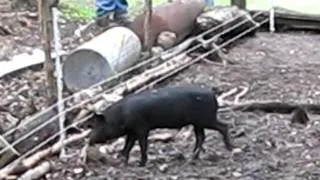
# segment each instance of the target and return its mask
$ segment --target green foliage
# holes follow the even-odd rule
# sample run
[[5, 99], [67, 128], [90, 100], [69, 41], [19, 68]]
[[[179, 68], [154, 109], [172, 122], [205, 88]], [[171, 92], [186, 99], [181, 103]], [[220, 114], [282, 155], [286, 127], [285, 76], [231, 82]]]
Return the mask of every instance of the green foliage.
[[[129, 14], [133, 16], [135, 16], [143, 12], [144, 8], [144, 2], [146, 1], [142, 0], [128, 0], [129, 8]], [[152, 2], [153, 6], [159, 5], [168, 2], [168, 0], [153, 0]]]
[[[60, 7], [64, 17], [69, 20], [79, 21], [83, 21], [85, 22], [91, 20], [96, 17], [95, 16], [95, 8], [94, 3], [95, 5], [95, 0], [62, 0], [60, 4]], [[143, 12], [144, 4], [144, 0], [128, 0], [129, 8], [129, 13], [130, 15], [135, 16]], [[153, 5], [157, 5], [168, 2], [167, 1], [167, 0], [153, 0]]]
[[90, 0], [63, 0], [60, 4], [60, 8], [63, 14], [64, 18], [65, 18], [69, 20], [85, 22], [92, 20], [95, 17], [94, 0], [88, 1]]

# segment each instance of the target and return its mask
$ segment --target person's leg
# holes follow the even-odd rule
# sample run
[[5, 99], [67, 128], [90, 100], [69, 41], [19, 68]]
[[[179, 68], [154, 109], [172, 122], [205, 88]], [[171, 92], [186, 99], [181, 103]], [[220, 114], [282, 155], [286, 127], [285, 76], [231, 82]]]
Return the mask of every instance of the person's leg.
[[115, 8], [115, 20], [120, 21], [124, 23], [129, 23], [128, 6], [128, 4], [126, 0], [115, 0], [116, 7]]
[[116, 5], [115, 0], [96, 0], [96, 6], [97, 24], [100, 26], [107, 26], [110, 20], [110, 17], [115, 10], [116, 9]]

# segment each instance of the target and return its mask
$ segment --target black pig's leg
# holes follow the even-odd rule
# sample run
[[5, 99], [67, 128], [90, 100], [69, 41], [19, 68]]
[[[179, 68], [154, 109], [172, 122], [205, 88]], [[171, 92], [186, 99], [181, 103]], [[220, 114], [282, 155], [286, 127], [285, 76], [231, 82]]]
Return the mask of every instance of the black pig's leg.
[[203, 148], [202, 146], [204, 142], [205, 138], [204, 129], [202, 128], [196, 127], [195, 125], [194, 130], [196, 138], [196, 143], [194, 148], [194, 152], [193, 159], [198, 159], [200, 151], [204, 149]]
[[138, 137], [140, 147], [141, 155], [141, 161], [139, 162], [139, 166], [145, 166], [146, 163], [148, 158], [147, 156], [148, 140], [148, 131], [147, 131], [144, 130], [139, 132], [139, 139]]
[[128, 164], [129, 156], [130, 152], [134, 145], [135, 139], [136, 141], [136, 136], [133, 134], [129, 133], [126, 138], [125, 146], [124, 147], [122, 151], [121, 150], [121, 155], [123, 155], [124, 156], [125, 164]]
[[195, 138], [195, 145], [193, 150], [193, 154], [197, 149], [198, 145], [198, 140], [197, 133], [198, 135], [197, 129], [194, 125], [194, 131], [196, 140]]
[[211, 129], [213, 129], [219, 131], [223, 136], [224, 143], [227, 149], [227, 150], [231, 151], [233, 148], [233, 146], [230, 140], [230, 137], [228, 131], [228, 125], [224, 123], [216, 121], [215, 121], [212, 126]]

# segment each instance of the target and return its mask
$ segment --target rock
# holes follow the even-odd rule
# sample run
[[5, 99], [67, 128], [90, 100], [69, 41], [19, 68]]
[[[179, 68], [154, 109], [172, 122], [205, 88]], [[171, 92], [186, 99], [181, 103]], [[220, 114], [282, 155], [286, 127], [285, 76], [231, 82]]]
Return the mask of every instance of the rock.
[[106, 152], [111, 153], [112, 153], [122, 148], [125, 142], [125, 139], [124, 138], [120, 138], [116, 140], [110, 144], [103, 146], [106, 150]]
[[232, 174], [234, 177], [238, 177], [242, 176], [242, 174], [238, 172], [232, 172]]
[[84, 169], [80, 167], [81, 168], [77, 168], [73, 169], [73, 171], [75, 174], [79, 174], [84, 172]]
[[168, 165], [167, 164], [163, 164], [159, 166], [159, 170], [162, 172], [166, 172], [168, 169]]
[[90, 171], [88, 172], [84, 175], [88, 177], [93, 176], [94, 172], [93, 174], [93, 171]]
[[241, 148], [236, 148], [232, 150], [232, 154], [238, 154], [242, 152], [243, 152]]
[[194, 131], [190, 128], [187, 128], [182, 130], [175, 136], [180, 139], [180, 138], [184, 140], [182, 141], [184, 141], [188, 140], [191, 136], [193, 132]]
[[99, 146], [99, 152], [105, 154], [107, 154], [107, 148], [105, 146], [101, 146], [100, 148]]
[[157, 55], [165, 51], [164, 50], [163, 48], [158, 46], [154, 46], [154, 48], [153, 46], [151, 50], [153, 55]]
[[160, 134], [154, 134], [148, 138], [150, 139], [148, 140], [159, 141], [164, 142], [168, 142], [173, 140], [174, 136], [172, 133], [162, 133]]
[[177, 180], [178, 178], [178, 176], [171, 176], [170, 179], [173, 180]]
[[157, 45], [162, 47], [164, 50], [165, 48], [165, 50], [170, 48], [174, 46], [174, 45], [177, 41], [177, 35], [173, 32], [168, 31], [165, 31], [161, 32], [158, 36], [157, 41]]
[[309, 155], [307, 155], [306, 154], [305, 159], [310, 160], [313, 158]]
[[309, 163], [305, 165], [305, 168], [309, 168], [308, 169], [316, 166], [315, 165], [314, 163]]
[[87, 157], [88, 161], [94, 161], [92, 162], [102, 161], [100, 160], [104, 161], [106, 159], [104, 155], [105, 154], [100, 153], [99, 149], [98, 148], [93, 146], [94, 147], [89, 147], [87, 151]]
[[115, 176], [117, 174], [119, 174], [119, 170], [113, 167], [109, 167], [111, 168], [108, 168], [107, 173], [108, 175]]
[[45, 178], [47, 179], [51, 179], [52, 178], [52, 174], [51, 173], [47, 173], [46, 175], [45, 173]]

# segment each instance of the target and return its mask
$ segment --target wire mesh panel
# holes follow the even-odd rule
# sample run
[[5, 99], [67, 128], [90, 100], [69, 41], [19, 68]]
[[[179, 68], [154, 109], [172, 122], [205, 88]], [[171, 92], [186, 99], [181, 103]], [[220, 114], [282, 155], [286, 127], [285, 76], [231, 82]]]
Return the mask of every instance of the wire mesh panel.
[[[274, 6], [276, 6], [291, 10], [300, 12], [305, 13], [316, 14], [320, 14], [320, 1], [316, 0], [300, 1], [302, 0], [274, 0]], [[247, 9], [254, 10], [267, 10], [270, 8], [270, 4], [271, 0], [247, 0], [246, 3]], [[229, 5], [231, 4], [231, 0], [216, 0], [214, 5]]]

